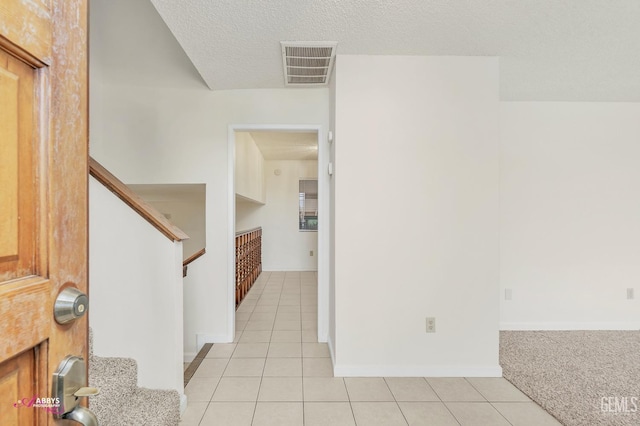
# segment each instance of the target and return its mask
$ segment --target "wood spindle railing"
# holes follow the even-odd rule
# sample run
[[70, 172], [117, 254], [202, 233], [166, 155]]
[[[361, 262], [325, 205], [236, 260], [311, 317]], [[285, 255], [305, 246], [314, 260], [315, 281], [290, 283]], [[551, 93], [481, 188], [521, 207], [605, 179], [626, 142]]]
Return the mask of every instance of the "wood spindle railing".
[[262, 258], [261, 254], [262, 232], [262, 228], [258, 227], [250, 230], [237, 232], [236, 235], [236, 308], [238, 307], [262, 271]]

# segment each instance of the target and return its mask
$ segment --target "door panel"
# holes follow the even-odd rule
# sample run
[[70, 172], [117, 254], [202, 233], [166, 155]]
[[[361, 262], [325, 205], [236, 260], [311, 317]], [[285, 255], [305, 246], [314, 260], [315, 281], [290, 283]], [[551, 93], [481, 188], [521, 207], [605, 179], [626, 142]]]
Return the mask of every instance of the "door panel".
[[35, 196], [35, 162], [32, 154], [34, 137], [33, 118], [37, 112], [34, 108], [34, 75], [36, 71], [33, 68], [4, 52], [0, 51], [0, 99], [4, 100], [0, 104], [0, 181], [3, 185], [0, 194], [0, 282], [35, 274], [35, 210], [37, 203]]
[[0, 395], [6, 396], [7, 400], [12, 400], [16, 406], [11, 409], [0, 409], [0, 425], [30, 425], [36, 423], [37, 411], [27, 406], [31, 404], [32, 396], [37, 395], [38, 391], [36, 387], [38, 377], [34, 375], [36, 359], [35, 350], [29, 350], [3, 363], [0, 367]]
[[67, 355], [76, 355], [87, 359], [87, 316], [65, 325], [56, 324], [53, 314], [54, 301], [63, 287], [73, 286], [88, 294], [87, 271], [87, 43], [86, 0], [0, 0], [0, 425], [52, 425], [58, 423], [51, 414], [56, 408], [33, 405], [34, 398], [51, 398], [52, 374]]

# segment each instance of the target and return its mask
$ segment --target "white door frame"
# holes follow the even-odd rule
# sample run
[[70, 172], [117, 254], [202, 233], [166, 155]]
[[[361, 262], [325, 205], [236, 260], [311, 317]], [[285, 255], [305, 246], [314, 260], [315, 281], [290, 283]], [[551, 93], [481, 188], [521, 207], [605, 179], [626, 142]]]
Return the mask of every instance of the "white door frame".
[[254, 124], [231, 124], [228, 128], [228, 183], [228, 246], [227, 250], [228, 260], [228, 304], [229, 308], [228, 323], [228, 334], [230, 343], [234, 340], [235, 334], [235, 204], [235, 131], [242, 131], [248, 132], [253, 131], [302, 132], [316, 131], [318, 139], [318, 196], [319, 200], [318, 247], [318, 342], [327, 342], [328, 338], [329, 306], [328, 294], [329, 286], [329, 273], [330, 209], [330, 179], [327, 171], [330, 157], [330, 150], [326, 133], [322, 125], [276, 125]]

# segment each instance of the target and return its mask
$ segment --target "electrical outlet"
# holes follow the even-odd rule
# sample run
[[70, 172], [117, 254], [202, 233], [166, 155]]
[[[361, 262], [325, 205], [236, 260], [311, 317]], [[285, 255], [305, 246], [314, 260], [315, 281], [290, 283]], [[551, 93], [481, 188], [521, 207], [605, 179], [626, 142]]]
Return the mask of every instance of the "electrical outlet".
[[634, 299], [634, 288], [627, 288], [627, 299], [630, 300]]
[[512, 289], [508, 288], [507, 287], [504, 291], [504, 300], [512, 300]]
[[313, 256], [314, 254], [313, 250], [310, 250], [309, 255], [309, 256]]
[[427, 317], [426, 320], [426, 332], [429, 333], [435, 333], [436, 331], [436, 322], [435, 317]]

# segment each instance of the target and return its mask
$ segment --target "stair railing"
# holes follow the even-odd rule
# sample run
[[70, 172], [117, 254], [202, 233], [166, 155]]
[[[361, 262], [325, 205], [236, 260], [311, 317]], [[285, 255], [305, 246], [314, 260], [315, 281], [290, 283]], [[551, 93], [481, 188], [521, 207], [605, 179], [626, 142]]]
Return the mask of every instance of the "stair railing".
[[90, 158], [90, 173], [95, 179], [106, 187], [141, 216], [168, 238], [173, 241], [182, 241], [188, 239], [189, 236], [169, 221], [166, 217], [136, 194], [130, 188], [111, 173], [93, 158]]
[[187, 276], [187, 271], [188, 265], [197, 259], [205, 254], [206, 252], [205, 248], [202, 248], [202, 249], [190, 256], [186, 259], [183, 262], [183, 278]]

